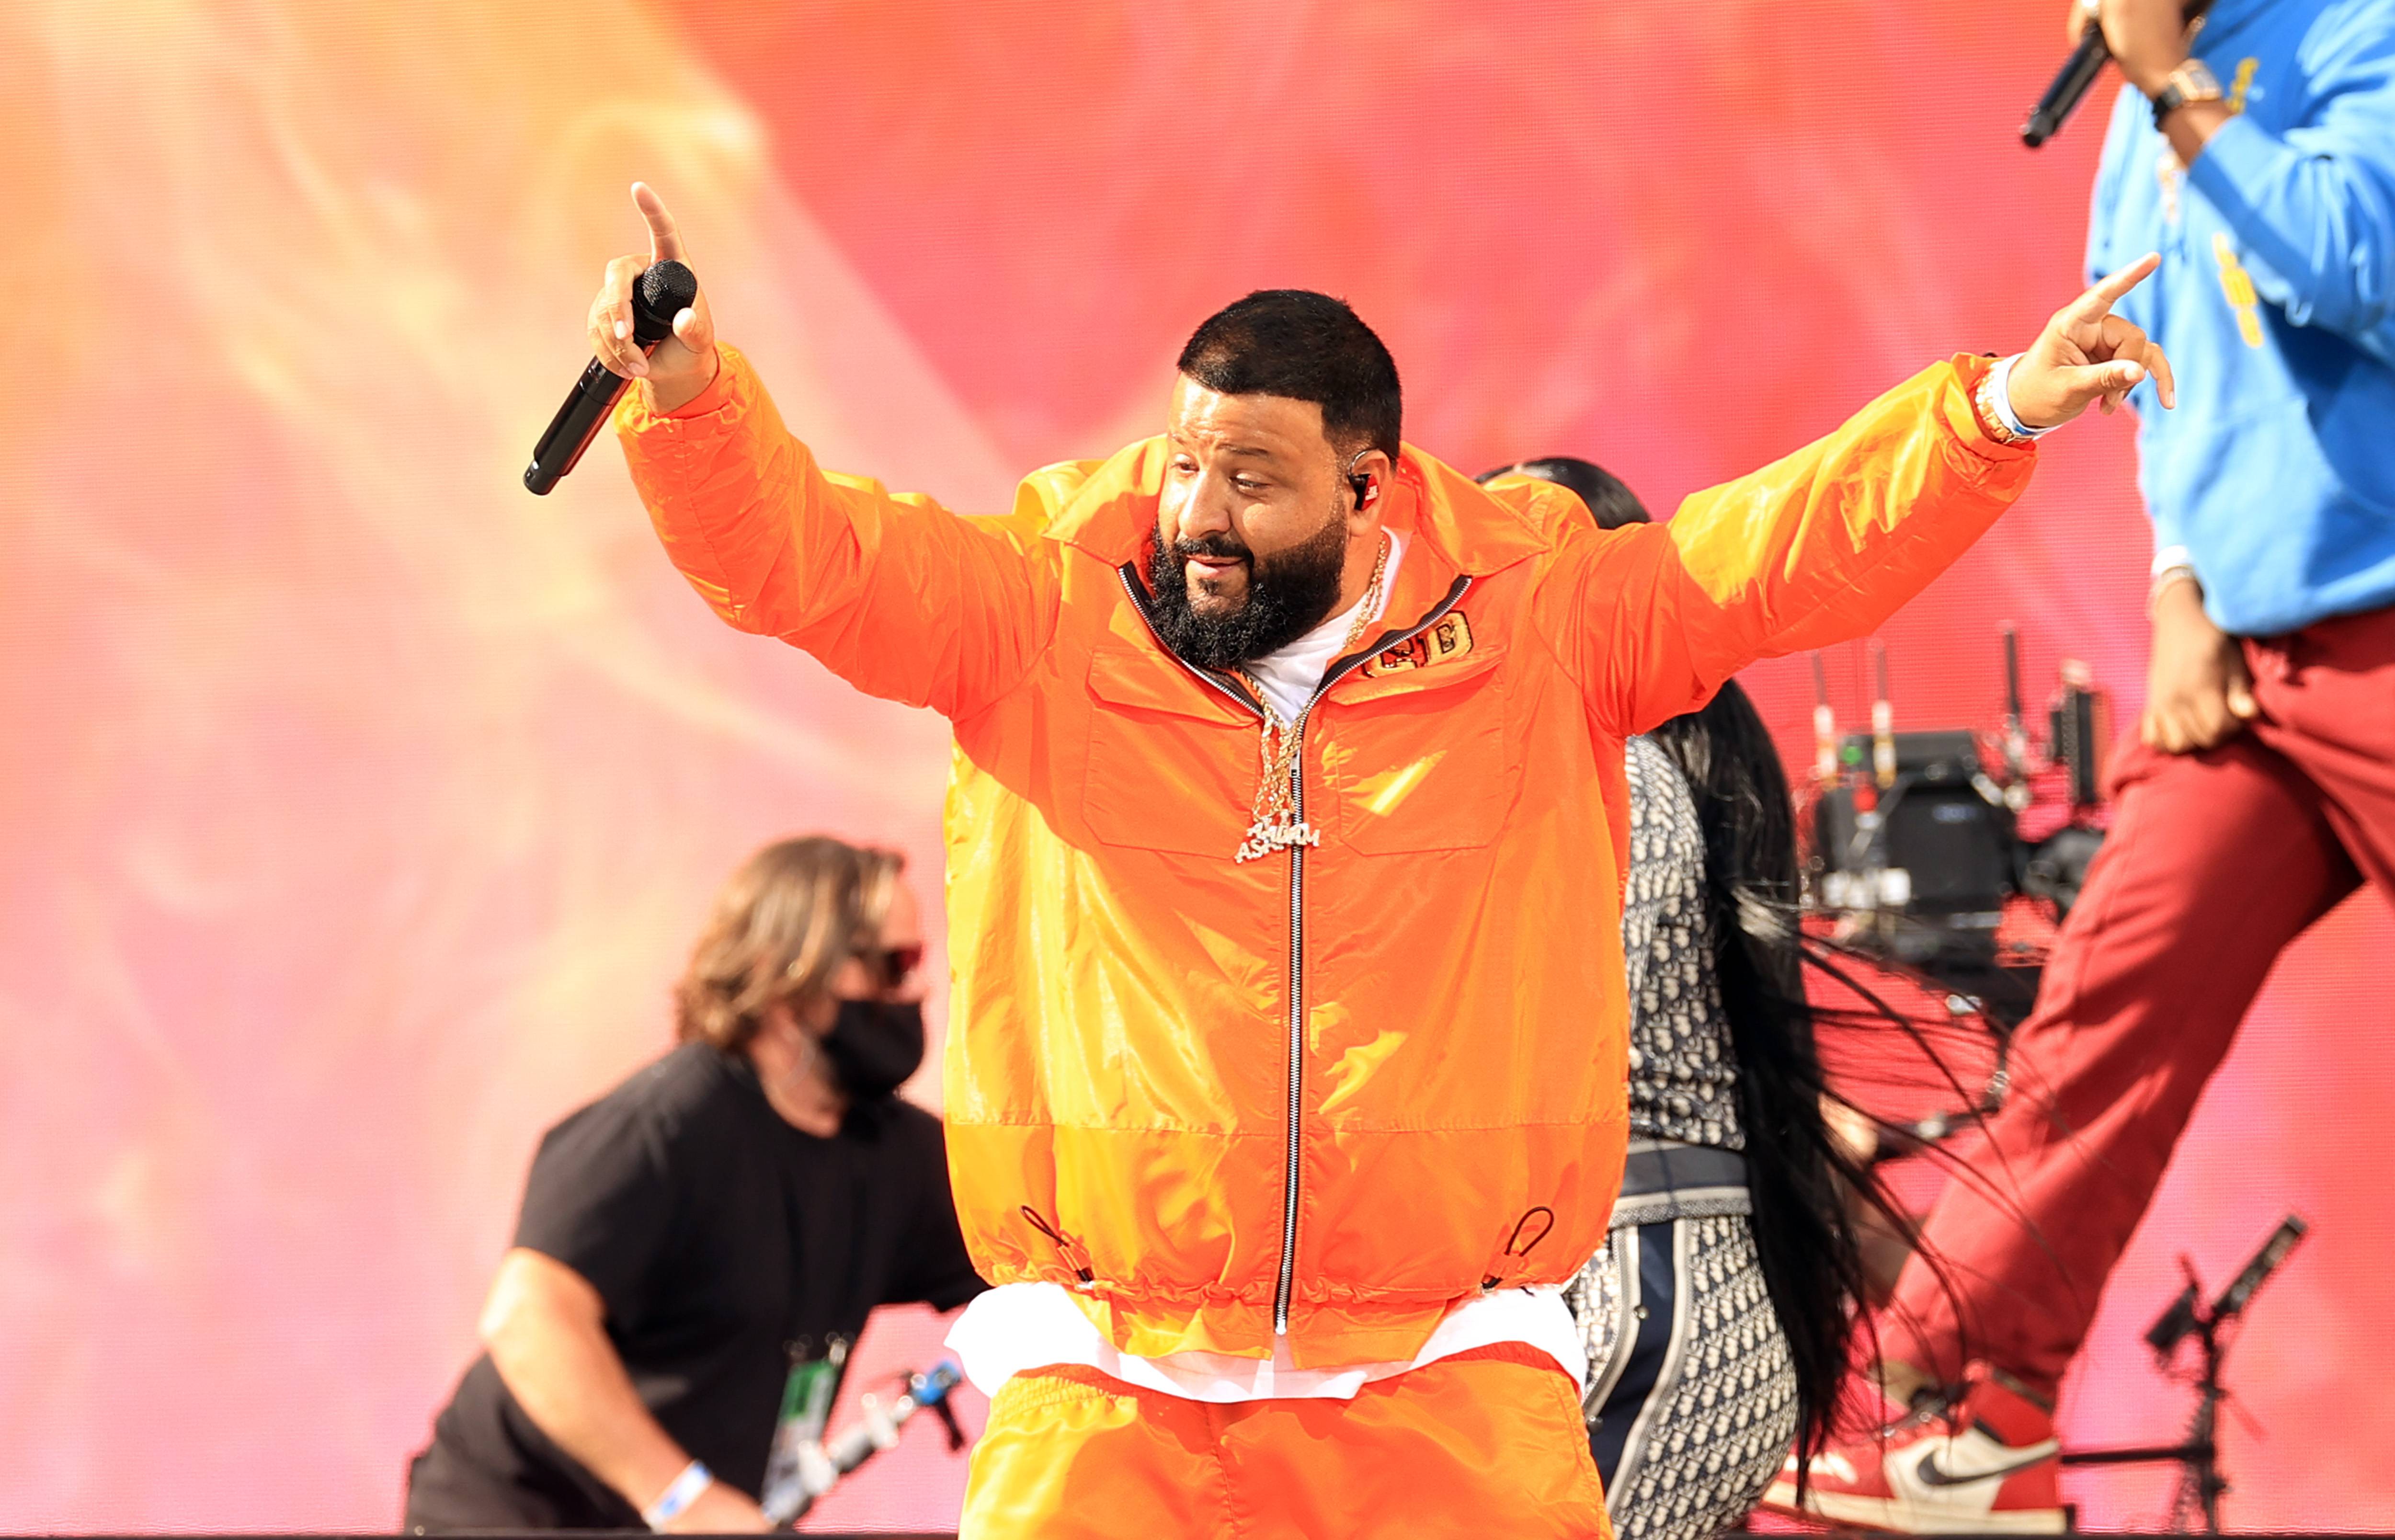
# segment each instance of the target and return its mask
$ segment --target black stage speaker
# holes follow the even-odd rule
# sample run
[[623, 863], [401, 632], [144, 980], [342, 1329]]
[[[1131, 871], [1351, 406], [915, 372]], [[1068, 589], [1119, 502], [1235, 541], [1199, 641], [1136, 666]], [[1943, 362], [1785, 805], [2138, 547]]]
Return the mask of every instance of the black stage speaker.
[[[1977, 738], [1966, 730], [1895, 734], [1895, 782], [1876, 791], [1869, 812], [1858, 807], [1858, 787], [1851, 781], [1829, 790], [1816, 806], [1816, 837], [1824, 870], [1868, 876], [1897, 870], [1907, 873], [1902, 898], [1889, 905], [1929, 915], [1998, 909], [2016, 886], [2013, 816], [1981, 769]], [[1859, 734], [1847, 740], [1845, 758], [1848, 763], [1870, 763], [1871, 739]], [[1873, 889], [1895, 900], [1885, 882]]]

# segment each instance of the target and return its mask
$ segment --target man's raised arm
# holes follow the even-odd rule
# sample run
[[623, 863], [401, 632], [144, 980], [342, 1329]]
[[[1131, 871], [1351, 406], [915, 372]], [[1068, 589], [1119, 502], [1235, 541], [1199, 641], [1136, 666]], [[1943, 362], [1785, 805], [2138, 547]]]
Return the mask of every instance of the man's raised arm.
[[1966, 357], [1934, 365], [1875, 400], [1829, 436], [1751, 475], [1688, 498], [1668, 525], [1581, 539], [1577, 579], [1561, 590], [1571, 611], [1554, 619], [1580, 659], [1593, 708], [1615, 733], [1638, 733], [1700, 704], [1747, 662], [1869, 634], [1951, 564], [2025, 488], [2035, 459], [2025, 434], [2055, 428], [2098, 401], [2110, 412], [2151, 369], [2166, 406], [2176, 398], [2167, 361], [2138, 329], [2110, 312], [2112, 304], [2158, 265], [2150, 256], [2098, 284], [2056, 315], [2031, 348], [2010, 363], [2002, 401], [1986, 390], [1995, 361]]
[[[960, 717], [997, 698], [1024, 675], [1052, 631], [1057, 599], [1045, 570], [1033, 560], [1038, 510], [1005, 518], [959, 518], [926, 498], [892, 495], [873, 481], [827, 473], [784, 425], [755, 373], [736, 351], [718, 343], [704, 290], [675, 320], [673, 334], [645, 357], [631, 339], [630, 287], [647, 263], [628, 256], [611, 263], [589, 320], [593, 352], [611, 368], [637, 382], [617, 412], [617, 428], [635, 483], [674, 564], [726, 622], [801, 646], [862, 691]], [[633, 194], [652, 234], [650, 261], [683, 259], [684, 246], [670, 215], [651, 189], [636, 183]]]

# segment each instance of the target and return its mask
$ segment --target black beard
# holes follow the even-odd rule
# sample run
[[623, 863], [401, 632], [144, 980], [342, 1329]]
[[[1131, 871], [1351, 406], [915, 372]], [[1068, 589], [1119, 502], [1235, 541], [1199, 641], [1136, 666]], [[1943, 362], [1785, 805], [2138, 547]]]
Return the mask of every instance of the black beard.
[[[1149, 619], [1164, 644], [1184, 661], [1204, 670], [1224, 670], [1280, 650], [1325, 621], [1337, 602], [1348, 543], [1344, 517], [1336, 509], [1319, 534], [1261, 562], [1229, 532], [1168, 544], [1159, 538], [1149, 562]], [[1199, 615], [1191, 605], [1185, 563], [1192, 556], [1243, 558], [1249, 568], [1247, 599], [1237, 610], [1217, 616]]]

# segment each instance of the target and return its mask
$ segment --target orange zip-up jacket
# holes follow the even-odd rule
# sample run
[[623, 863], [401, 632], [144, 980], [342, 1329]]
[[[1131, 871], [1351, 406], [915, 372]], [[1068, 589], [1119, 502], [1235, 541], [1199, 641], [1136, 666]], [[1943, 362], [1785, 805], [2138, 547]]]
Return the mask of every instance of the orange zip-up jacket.
[[2033, 453], [1991, 440], [1970, 403], [1988, 361], [1966, 356], [1925, 369], [1818, 443], [1753, 475], [1690, 498], [1670, 523], [1600, 533], [1568, 491], [1524, 479], [1486, 489], [1409, 445], [1383, 506], [1411, 541], [1369, 650], [1334, 662], [1303, 723], [1297, 791], [1320, 844], [1237, 864], [1260, 775], [1258, 710], [1239, 686], [1184, 664], [1150, 632], [1141, 600], [1167, 455], [1161, 438], [1029, 475], [1008, 516], [971, 518], [818, 468], [731, 348], [716, 384], [669, 418], [624, 406], [618, 425], [635, 481], [677, 567], [727, 622], [799, 645], [864, 692], [938, 710], [954, 724], [946, 828], [951, 996], [945, 1109], [956, 1202], [977, 1268], [990, 1281], [1060, 1281], [1124, 1352], [1270, 1355], [1277, 1329], [1300, 1368], [1410, 1360], [1450, 1306], [1492, 1287], [1565, 1281], [1602, 1241], [1626, 1146], [1626, 997], [1620, 939], [1624, 737], [1696, 706], [1750, 660], [1868, 633], [1967, 548], [2027, 484]]

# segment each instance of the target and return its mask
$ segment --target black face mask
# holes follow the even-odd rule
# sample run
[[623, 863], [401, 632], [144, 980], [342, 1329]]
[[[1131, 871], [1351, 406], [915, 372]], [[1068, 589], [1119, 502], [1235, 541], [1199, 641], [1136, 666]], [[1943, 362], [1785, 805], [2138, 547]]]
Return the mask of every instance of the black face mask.
[[819, 1042], [841, 1089], [857, 1101], [869, 1101], [893, 1094], [920, 1066], [926, 1047], [920, 1003], [864, 1000], [840, 1000], [833, 1027]]

